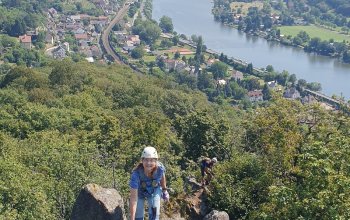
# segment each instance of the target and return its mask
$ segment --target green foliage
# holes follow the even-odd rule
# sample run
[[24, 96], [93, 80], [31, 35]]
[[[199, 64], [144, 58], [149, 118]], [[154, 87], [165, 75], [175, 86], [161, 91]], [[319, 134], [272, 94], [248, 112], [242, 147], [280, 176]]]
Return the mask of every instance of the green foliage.
[[202, 156], [210, 156], [208, 157], [218, 156], [222, 158], [229, 156], [227, 146], [225, 142], [225, 136], [228, 132], [229, 127], [225, 123], [224, 119], [214, 119], [206, 110], [201, 112], [195, 112], [191, 113], [184, 117], [178, 117], [176, 127], [179, 135], [182, 139], [185, 146], [185, 150], [184, 154], [186, 157], [195, 161]]
[[135, 35], [136, 34], [140, 35], [140, 39], [144, 41], [148, 44], [152, 44], [160, 37], [161, 31], [161, 30], [157, 24], [155, 22], [148, 20], [145, 21], [140, 21], [136, 22], [135, 20], [135, 25], [132, 29], [132, 31]]
[[[166, 165], [168, 186], [175, 190], [173, 197], [180, 199], [184, 197], [185, 177], [199, 175], [197, 161], [201, 156], [218, 157], [219, 162], [214, 169], [215, 176], [209, 188], [208, 202], [211, 208], [228, 211], [231, 219], [348, 219], [350, 215], [350, 170], [348, 165], [350, 160], [349, 117], [343, 113], [326, 111], [317, 106], [304, 106], [299, 103], [275, 97], [264, 107], [243, 111], [226, 104], [223, 93], [233, 98], [243, 96], [246, 91], [242, 86], [252, 88], [258, 86], [256, 79], [239, 82], [232, 81], [221, 90], [217, 89], [211, 74], [201, 72], [196, 83], [214, 99], [214, 94], [220, 93], [216, 101], [222, 105], [207, 102], [208, 96], [197, 90], [192, 90], [190, 84], [179, 85], [174, 80], [192, 82], [177, 72], [157, 77], [137, 74], [125, 66], [113, 65], [107, 66], [64, 60], [39, 68], [31, 68], [5, 65], [0, 68], [0, 219], [69, 219], [74, 202], [82, 186], [92, 182], [108, 187], [113, 186], [112, 167], [114, 167], [116, 187], [127, 200], [129, 189], [128, 182], [130, 172], [140, 158], [140, 153], [144, 145], [154, 145], [159, 152], [160, 160]], [[240, 104], [249, 109], [250, 102], [244, 101]], [[307, 86], [306, 82], [299, 80], [298, 87]], [[292, 83], [291, 76], [285, 79]]]
[[163, 32], [170, 33], [172, 33], [174, 28], [173, 26], [172, 19], [170, 17], [166, 16], [162, 16], [160, 19], [159, 23], [159, 27], [161, 28]]
[[137, 47], [131, 51], [131, 54], [132, 58], [137, 59], [139, 59], [143, 57], [145, 53], [144, 48], [143, 46], [139, 46]]
[[228, 66], [224, 63], [220, 61], [213, 63], [210, 68], [210, 71], [213, 73], [214, 79], [224, 79], [222, 78], [226, 77], [227, 72], [228, 68]]
[[15, 63], [18, 65], [24, 65], [28, 67], [36, 66], [36, 67], [40, 66], [44, 66], [46, 63], [46, 58], [39, 51], [35, 50], [30, 50], [20, 47], [17, 45], [6, 52], [4, 56], [5, 60], [11, 63]]
[[229, 213], [231, 219], [248, 219], [252, 212], [258, 208], [259, 204], [266, 200], [268, 193], [268, 187], [271, 183], [272, 179], [271, 176], [264, 166], [262, 160], [254, 154], [241, 153], [236, 155], [231, 160], [220, 163], [215, 167], [215, 176], [213, 180], [213, 185], [211, 193], [209, 196], [209, 204], [215, 209], [223, 210]]
[[134, 74], [128, 68], [119, 66], [95, 66], [85, 62], [79, 63], [64, 60], [57, 61], [44, 69], [19, 67], [5, 68], [1, 79], [0, 102], [0, 189], [1, 193], [0, 202], [1, 211], [0, 218], [9, 219], [69, 219], [73, 204], [82, 186], [92, 181], [106, 187], [111, 187], [113, 182], [111, 167], [114, 163], [117, 187], [123, 196], [128, 197], [128, 184], [129, 174], [135, 163], [139, 161], [141, 149], [145, 143], [157, 147], [162, 161], [166, 166], [167, 170], [168, 185], [174, 189], [176, 195], [180, 195], [183, 188], [182, 173], [178, 164], [183, 153], [183, 146], [175, 133], [173, 126], [175, 115], [186, 115], [192, 109], [209, 107], [205, 95], [182, 88], [173, 82]]

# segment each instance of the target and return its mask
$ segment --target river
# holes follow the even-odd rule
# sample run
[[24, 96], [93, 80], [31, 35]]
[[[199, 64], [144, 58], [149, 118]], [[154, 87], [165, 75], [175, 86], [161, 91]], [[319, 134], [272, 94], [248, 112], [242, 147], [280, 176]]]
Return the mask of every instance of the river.
[[230, 57], [234, 57], [253, 64], [253, 67], [264, 68], [268, 65], [272, 65], [274, 69], [280, 72], [286, 70], [291, 74], [295, 73], [298, 79], [304, 79], [310, 82], [320, 82], [322, 85], [322, 93], [330, 96], [334, 94], [338, 96], [343, 96], [348, 100], [350, 97], [350, 65], [341, 63], [336, 59], [317, 55], [304, 52], [302, 49], [282, 45], [276, 42], [267, 41], [262, 38], [247, 35], [244, 33], [215, 21], [211, 12], [213, 4], [211, 0], [153, 0], [153, 19], [158, 21], [164, 15], [171, 17], [173, 22], [175, 31], [190, 37], [193, 34], [203, 36], [204, 43], [207, 47], [218, 52], [222, 52]]

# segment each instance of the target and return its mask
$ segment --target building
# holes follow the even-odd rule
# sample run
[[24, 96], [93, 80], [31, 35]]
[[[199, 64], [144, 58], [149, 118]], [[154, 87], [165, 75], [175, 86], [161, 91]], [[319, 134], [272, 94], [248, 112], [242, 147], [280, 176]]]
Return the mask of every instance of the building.
[[70, 46], [68, 42], [64, 42], [62, 45], [62, 46], [68, 53], [70, 50]]
[[306, 95], [306, 96], [301, 99], [303, 100], [301, 100], [303, 104], [312, 104], [317, 102], [316, 98], [314, 96], [310, 95]]
[[75, 34], [76, 41], [77, 39], [78, 41], [81, 40], [88, 40], [88, 35], [85, 33], [81, 34]]
[[75, 34], [84, 34], [85, 32], [86, 31], [82, 28], [76, 28], [78, 29], [74, 29], [73, 32]]
[[54, 18], [58, 16], [58, 13], [56, 9], [52, 8], [51, 7], [48, 11], [49, 15], [51, 15], [52, 18]]
[[185, 69], [186, 68], [186, 64], [185, 62], [181, 60], [167, 59], [165, 60], [164, 61], [165, 65], [165, 69], [168, 71], [170, 71], [172, 69], [177, 71], [181, 71]]
[[136, 45], [140, 45], [140, 41], [141, 43], [139, 36], [140, 35], [130, 35], [126, 37], [126, 44], [129, 44], [134, 46]]
[[231, 79], [235, 79], [233, 80], [238, 81], [243, 80], [244, 77], [242, 72], [235, 70], [234, 69], [231, 73]]
[[208, 69], [209, 68], [210, 68], [212, 64], [213, 64], [219, 60], [216, 59], [208, 59], [206, 63]]
[[248, 92], [248, 96], [250, 101], [253, 102], [263, 101], [263, 95], [262, 90], [253, 90], [255, 91], [250, 91]]
[[99, 47], [95, 45], [93, 45], [92, 47], [91, 45], [91, 49], [90, 47], [92, 54], [92, 56], [98, 59], [102, 58], [102, 53]]
[[52, 34], [48, 33], [46, 33], [45, 40], [46, 43], [50, 44], [54, 44], [54, 39]]
[[32, 40], [31, 36], [25, 35], [21, 36], [19, 36], [20, 43], [22, 47], [27, 49], [31, 49], [32, 44]]
[[217, 81], [218, 86], [219, 85], [222, 85], [223, 86], [227, 84], [227, 82], [225, 80], [221, 79]]
[[276, 89], [278, 85], [277, 81], [270, 81], [268, 82], [267, 83], [267, 84], [270, 89], [274, 89], [275, 90]]
[[74, 21], [80, 21], [81, 19], [80, 15], [71, 15], [70, 18], [71, 19]]
[[299, 91], [294, 87], [286, 89], [283, 95], [284, 98], [295, 99], [299, 98], [301, 97]]
[[59, 45], [61, 46], [59, 46], [55, 49], [54, 49], [52, 53], [54, 58], [57, 59], [64, 59], [66, 56], [66, 50], [62, 47], [64, 46]]

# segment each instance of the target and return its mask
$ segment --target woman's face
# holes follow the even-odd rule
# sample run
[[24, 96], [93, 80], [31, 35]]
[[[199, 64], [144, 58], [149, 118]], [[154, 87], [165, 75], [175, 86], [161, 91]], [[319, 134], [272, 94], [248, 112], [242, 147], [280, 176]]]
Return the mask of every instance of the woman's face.
[[151, 172], [156, 166], [157, 159], [153, 158], [143, 158], [142, 161], [144, 169], [147, 172]]

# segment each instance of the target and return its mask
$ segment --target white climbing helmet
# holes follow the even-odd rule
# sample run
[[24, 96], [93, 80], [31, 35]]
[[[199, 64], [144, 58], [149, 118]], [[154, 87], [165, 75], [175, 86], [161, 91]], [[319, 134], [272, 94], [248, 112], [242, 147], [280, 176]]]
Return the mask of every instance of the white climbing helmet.
[[142, 153], [141, 158], [154, 158], [158, 159], [158, 155], [156, 149], [154, 147], [148, 146], [146, 147], [145, 147]]
[[216, 162], [218, 161], [216, 157], [214, 157], [213, 159], [212, 157], [212, 162], [214, 163], [218, 163]]

